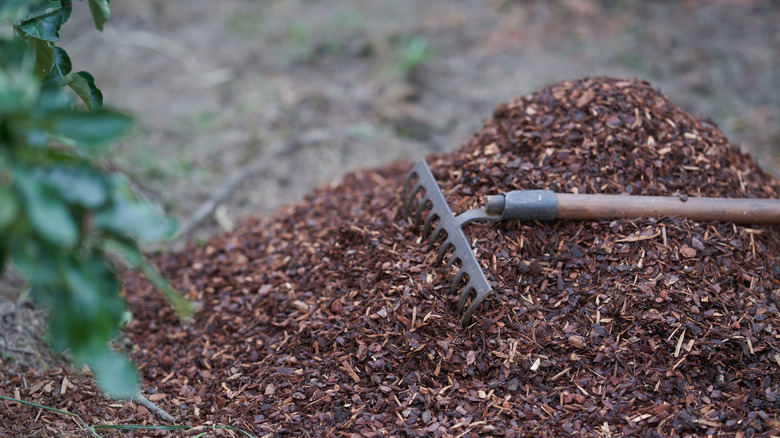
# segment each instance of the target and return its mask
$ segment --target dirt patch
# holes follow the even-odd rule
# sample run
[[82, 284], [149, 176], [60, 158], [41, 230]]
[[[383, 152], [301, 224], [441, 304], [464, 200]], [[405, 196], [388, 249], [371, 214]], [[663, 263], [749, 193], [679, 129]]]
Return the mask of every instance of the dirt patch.
[[[416, 233], [398, 213], [398, 193], [409, 166], [397, 165], [349, 174], [341, 183], [325, 186], [268, 220], [252, 221], [207, 243], [157, 259], [164, 272], [204, 309], [190, 326], [180, 327], [174, 314], [146, 282], [131, 276], [126, 283], [135, 319], [128, 325], [129, 355], [142, 366], [146, 391], [186, 424], [231, 424], [260, 435], [314, 436], [339, 434], [433, 436], [481, 436], [498, 433], [547, 436], [566, 434], [668, 436], [770, 432], [780, 427], [776, 368], [780, 363], [780, 347], [777, 343], [778, 235], [774, 227], [749, 228], [725, 223], [701, 223], [679, 218], [503, 224], [469, 227], [468, 236], [495, 290], [470, 328], [461, 329], [447, 275], [433, 265], [434, 248], [415, 242]], [[708, 122], [688, 115], [642, 81], [598, 78], [558, 84], [499, 106], [483, 128], [465, 147], [430, 161], [453, 210], [462, 211], [485, 193], [524, 187], [604, 193], [777, 197], [780, 186]], [[121, 422], [144, 414], [123, 403], [107, 404], [80, 379], [58, 369], [48, 374], [27, 373], [32, 389], [20, 391], [20, 377], [9, 377], [1, 388], [55, 406], [64, 405], [97, 419]], [[67, 378], [85, 390], [61, 393], [57, 385]], [[14, 407], [11, 416], [24, 415], [26, 407]]]

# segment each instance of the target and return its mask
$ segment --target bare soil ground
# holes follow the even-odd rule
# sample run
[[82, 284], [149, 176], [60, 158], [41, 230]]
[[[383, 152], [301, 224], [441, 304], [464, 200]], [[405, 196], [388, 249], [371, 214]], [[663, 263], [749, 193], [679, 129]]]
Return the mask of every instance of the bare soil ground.
[[[152, 200], [162, 202], [190, 231], [170, 248], [189, 240], [203, 241], [251, 216], [268, 214], [310, 192], [314, 186], [339, 179], [346, 172], [454, 149], [467, 141], [498, 104], [563, 79], [602, 75], [646, 78], [690, 114], [711, 118], [733, 142], [752, 152], [766, 169], [777, 169], [780, 146], [780, 68], [780, 4], [772, 1], [738, 0], [662, 2], [574, 0], [539, 1], [429, 0], [358, 1], [244, 0], [170, 2], [158, 1], [112, 3], [113, 16], [104, 33], [82, 31], [90, 25], [85, 5], [76, 4], [74, 16], [63, 36], [76, 68], [93, 72], [109, 104], [131, 111], [138, 121], [133, 132], [115, 146], [108, 167], [123, 169]], [[4, 362], [43, 366], [53, 360], [39, 354], [41, 313], [28, 305], [18, 282], [4, 282], [1, 288], [9, 304], [1, 309]]]
[[[757, 154], [766, 166], [774, 165], [773, 149], [780, 143], [780, 68], [780, 4], [768, 1], [702, 1], [662, 2], [574, 0], [540, 1], [303, 1], [189, 1], [186, 7], [177, 2], [161, 1], [114, 3], [110, 26], [103, 34], [79, 31], [78, 38], [63, 43], [72, 51], [75, 65], [95, 73], [108, 102], [127, 109], [137, 116], [137, 129], [114, 149], [113, 162], [134, 177], [138, 185], [185, 222], [204, 201], [241, 169], [252, 168], [251, 176], [219, 204], [219, 213], [194, 228], [195, 237], [204, 238], [250, 215], [266, 214], [310, 191], [314, 185], [339, 179], [345, 172], [404, 159], [416, 159], [430, 152], [451, 150], [466, 142], [499, 103], [562, 80], [588, 76], [639, 77], [650, 81], [690, 114], [713, 119], [734, 142]], [[273, 157], [272, 151], [312, 132], [314, 138], [286, 155]], [[75, 8], [81, 12], [75, 20], [89, 26], [85, 8]], [[415, 45], [426, 47], [423, 56], [415, 56]]]

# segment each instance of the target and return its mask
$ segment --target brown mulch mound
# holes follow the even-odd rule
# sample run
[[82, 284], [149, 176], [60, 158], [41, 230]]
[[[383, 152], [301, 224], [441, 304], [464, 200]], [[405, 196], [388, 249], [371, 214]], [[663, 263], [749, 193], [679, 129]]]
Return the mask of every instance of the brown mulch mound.
[[[433, 263], [435, 250], [417, 240], [417, 233], [399, 213], [401, 185], [410, 165], [402, 164], [355, 173], [264, 220], [253, 221], [200, 247], [158, 258], [162, 270], [185, 293], [203, 305], [194, 323], [184, 328], [147, 282], [133, 276], [125, 283], [134, 319], [126, 331], [132, 357], [141, 368], [146, 395], [188, 425], [222, 424], [240, 427], [258, 436], [616, 436], [768, 436], [780, 431], [780, 348], [778, 308], [780, 277], [778, 228], [737, 226], [727, 223], [700, 223], [678, 218], [471, 225], [465, 231], [495, 290], [469, 328], [461, 329], [447, 275]], [[726, 139], [712, 122], [689, 116], [643, 81], [598, 78], [560, 83], [502, 105], [463, 149], [428, 160], [454, 212], [478, 205], [486, 194], [523, 188], [582, 193], [778, 198], [780, 185]], [[142, 408], [101, 398], [84, 378], [59, 369], [46, 373], [2, 374], [0, 392], [79, 413], [87, 422], [155, 423]], [[1, 401], [2, 429], [10, 434], [69, 429], [51, 414]]]

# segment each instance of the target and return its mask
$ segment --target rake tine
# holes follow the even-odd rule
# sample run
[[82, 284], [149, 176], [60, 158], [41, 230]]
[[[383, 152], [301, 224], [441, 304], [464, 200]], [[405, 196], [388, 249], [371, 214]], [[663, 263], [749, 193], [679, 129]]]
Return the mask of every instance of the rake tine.
[[420, 225], [422, 218], [422, 214], [424, 210], [430, 206], [433, 211], [433, 202], [429, 198], [425, 197], [418, 203], [414, 218], [414, 224], [416, 228]]
[[456, 291], [457, 287], [461, 282], [463, 278], [467, 274], [465, 270], [461, 269], [457, 274], [455, 274], [451, 283], [451, 293]]
[[449, 259], [444, 268], [444, 271], [447, 272], [453, 267], [456, 262], [460, 260], [462, 264], [462, 260], [458, 254], [456, 253]]
[[438, 251], [437, 257], [434, 263], [435, 265], [441, 264], [444, 257], [450, 247], [454, 247], [454, 244], [452, 240], [448, 237], [441, 245]]
[[412, 208], [415, 202], [415, 198], [418, 191], [423, 189], [422, 185], [419, 181], [414, 185], [405, 193], [404, 200], [404, 212], [406, 216], [410, 215]]
[[[421, 192], [426, 195], [427, 189], [422, 182], [418, 182], [412, 189], [408, 201], [406, 214], [409, 216], [411, 215], [413, 206], [416, 205], [419, 209], [419, 205], [423, 204], [428, 198], [424, 194], [418, 201], [417, 198], [418, 194]], [[419, 225], [419, 220], [415, 221], [415, 226]]]
[[[410, 208], [415, 196], [414, 193], [420, 185], [421, 181], [417, 172], [413, 170], [409, 175], [405, 181], [404, 188], [402, 194], [405, 215], [409, 215]], [[414, 176], [417, 176], [418, 180], [414, 185], [410, 184]]]
[[473, 314], [477, 309], [481, 303], [481, 301], [475, 300], [464, 310], [465, 302], [471, 290], [477, 290], [472, 287], [468, 288], [468, 286], [462, 293], [458, 305], [458, 312], [463, 313], [462, 324], [464, 326], [469, 323]]
[[404, 216], [408, 218], [410, 216], [410, 212], [414, 201], [413, 197], [411, 197], [408, 195], [404, 197], [403, 202], [403, 210]]
[[410, 202], [410, 197], [411, 181], [416, 172], [412, 171], [407, 177], [404, 183], [404, 186], [402, 192], [402, 197], [403, 209], [404, 215], [408, 216], [408, 206]]
[[413, 168], [410, 172], [405, 180], [403, 189], [402, 193], [402, 197], [405, 201], [409, 198], [408, 193], [409, 195], [409, 190], [411, 186], [411, 182], [416, 176], [418, 181], [420, 180], [420, 176], [418, 172]]
[[[458, 312], [463, 312], [462, 325], [465, 326], [469, 323], [473, 315], [491, 291], [490, 289], [480, 291], [475, 287], [471, 286], [471, 281], [469, 281], [469, 285], [461, 293], [458, 305]], [[467, 298], [471, 289], [478, 293], [475, 298], [464, 312], [463, 310]]]
[[426, 216], [424, 223], [423, 233], [422, 234], [423, 238], [424, 238], [430, 234], [431, 230], [432, 223], [434, 219], [434, 218], [439, 217], [439, 216], [435, 210], [436, 209], [432, 209]]
[[418, 174], [413, 170], [409, 172], [409, 173], [405, 179], [402, 191], [402, 199], [406, 200], [406, 195], [408, 191], [410, 184], [410, 183], [413, 178], [413, 177]]
[[457, 308], [458, 312], [462, 312], [466, 301], [468, 297], [472, 290], [476, 292], [476, 289], [470, 280], [465, 286], [462, 290], [459, 296], [458, 304]]
[[430, 238], [429, 243], [432, 244], [438, 240], [440, 235], [444, 231], [446, 231], [443, 226], [441, 226], [435, 228]]

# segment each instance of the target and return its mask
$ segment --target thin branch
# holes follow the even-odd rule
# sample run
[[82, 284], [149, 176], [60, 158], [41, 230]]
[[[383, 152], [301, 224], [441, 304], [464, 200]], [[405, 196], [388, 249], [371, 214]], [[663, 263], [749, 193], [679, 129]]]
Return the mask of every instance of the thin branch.
[[139, 391], [131, 397], [131, 401], [140, 405], [146, 408], [151, 412], [158, 418], [164, 421], [169, 423], [173, 423], [177, 422], [177, 419], [158, 406], [154, 403], [149, 400]]
[[330, 140], [339, 137], [340, 133], [326, 129], [316, 129], [302, 134], [285, 141], [278, 142], [267, 152], [258, 156], [251, 162], [232, 173], [190, 216], [187, 220], [183, 221], [178, 231], [177, 238], [184, 236], [189, 237], [193, 230], [215, 211], [218, 206], [234, 192], [249, 178], [267, 168], [273, 159], [294, 153], [303, 146]]
[[199, 81], [202, 89], [222, 84], [233, 79], [234, 75], [231, 69], [223, 67], [214, 67], [197, 59], [193, 50], [174, 40], [155, 33], [140, 30], [126, 29], [117, 30], [108, 28], [100, 35], [109, 43], [115, 45], [133, 45], [155, 51], [179, 62], [183, 65], [183, 70]]

